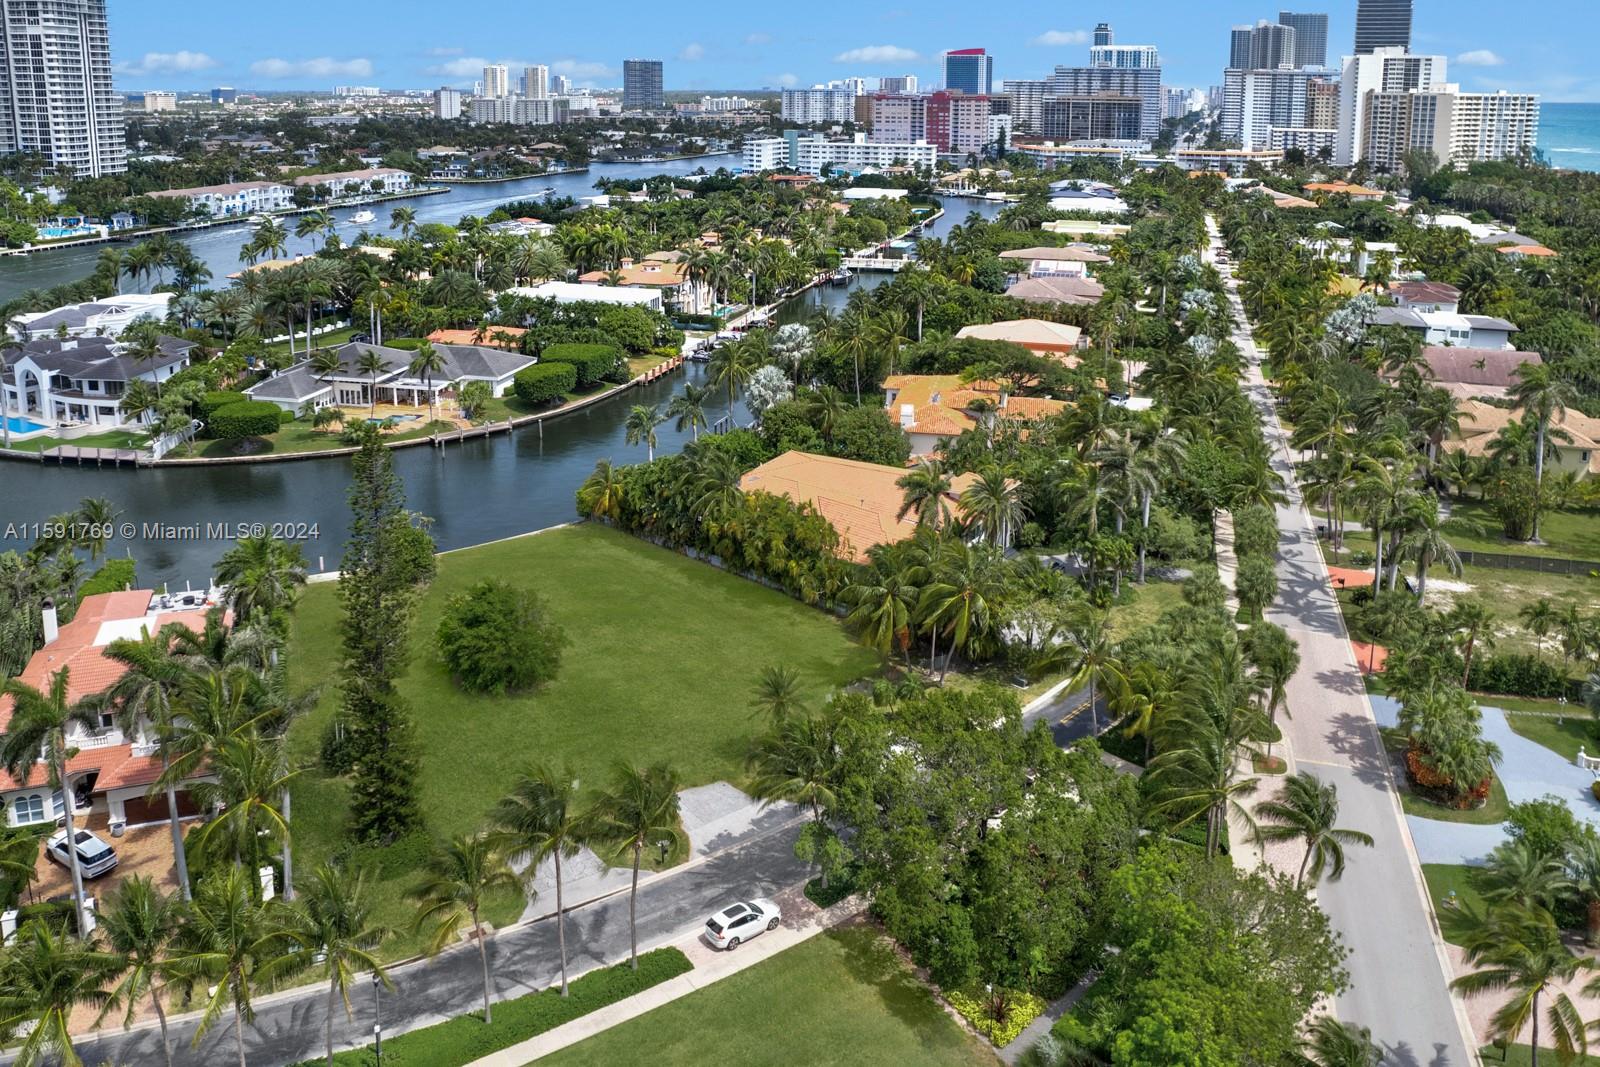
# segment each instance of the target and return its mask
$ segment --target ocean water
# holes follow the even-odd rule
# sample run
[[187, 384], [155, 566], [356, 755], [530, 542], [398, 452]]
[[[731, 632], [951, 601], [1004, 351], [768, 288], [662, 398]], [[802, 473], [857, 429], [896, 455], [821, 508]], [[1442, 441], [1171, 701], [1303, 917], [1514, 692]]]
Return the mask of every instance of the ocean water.
[[1600, 171], [1600, 103], [1547, 103], [1542, 103], [1538, 145], [1552, 166], [1591, 171]]

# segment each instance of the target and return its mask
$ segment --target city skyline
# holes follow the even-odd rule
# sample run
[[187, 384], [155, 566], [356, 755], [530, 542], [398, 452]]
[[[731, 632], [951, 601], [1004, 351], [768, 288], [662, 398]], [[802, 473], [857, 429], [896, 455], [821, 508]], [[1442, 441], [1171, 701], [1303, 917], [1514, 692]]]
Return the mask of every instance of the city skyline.
[[[418, 10], [386, 25], [355, 9], [319, 9], [317, 43], [311, 46], [290, 19], [260, 26], [225, 11], [205, 24], [196, 23], [177, 0], [111, 0], [109, 14], [118, 91], [203, 90], [220, 84], [261, 91], [330, 90], [335, 84], [371, 84], [393, 89], [470, 88], [488, 64], [517, 70], [539, 63], [581, 87], [621, 87], [623, 58], [660, 58], [667, 91], [801, 87], [851, 76], [917, 75], [928, 88], [941, 82], [941, 54], [951, 49], [984, 47], [993, 58], [995, 80], [1044, 77], [1055, 66], [1085, 63], [1095, 22], [1111, 22], [1118, 44], [1151, 44], [1160, 49], [1165, 84], [1203, 88], [1221, 83], [1232, 26], [1276, 19], [1281, 3], [1229, 1], [1201, 7], [1160, 0], [1079, 9], [1069, 20], [1037, 9], [1019, 13], [954, 7], [930, 20], [893, 10], [863, 16], [859, 7], [833, 3], [788, 14], [712, 3], [700, 24], [643, 16], [600, 32], [578, 12], [551, 11], [523, 47], [511, 47], [527, 9], [506, 0], [484, 0], [470, 30], [445, 11]], [[1600, 26], [1600, 15], [1580, 0], [1554, 0], [1541, 6], [1540, 26], [1563, 25], [1567, 31], [1541, 38], [1533, 27], [1504, 19], [1504, 7], [1481, 0], [1417, 0], [1412, 30], [1412, 50], [1447, 55], [1463, 88], [1540, 92], [1550, 101], [1600, 101], [1600, 76], [1586, 64], [1584, 44]], [[1329, 64], [1353, 51], [1356, 0], [1293, 6], [1294, 11], [1327, 12]]]

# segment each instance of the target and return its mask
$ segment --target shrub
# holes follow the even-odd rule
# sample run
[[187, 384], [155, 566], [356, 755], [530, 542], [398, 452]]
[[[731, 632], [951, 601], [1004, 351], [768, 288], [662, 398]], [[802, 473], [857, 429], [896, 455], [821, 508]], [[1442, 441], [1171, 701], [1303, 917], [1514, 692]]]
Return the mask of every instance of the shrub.
[[342, 776], [354, 770], [357, 752], [352, 732], [340, 716], [335, 716], [325, 726], [321, 737], [319, 759], [324, 770], [332, 776]]
[[1275, 556], [1279, 534], [1275, 513], [1269, 508], [1260, 504], [1247, 507], [1234, 516], [1234, 542], [1236, 554], [1241, 558], [1251, 555]]
[[1486, 496], [1491, 501], [1505, 537], [1515, 541], [1526, 541], [1532, 536], [1534, 524], [1540, 509], [1539, 490], [1534, 472], [1526, 466], [1510, 466], [1486, 489]]
[[[1047, 1006], [1042, 998], [1027, 992], [997, 989], [992, 993], [971, 993], [958, 991], [947, 994], [946, 999], [977, 1031], [986, 1037], [997, 1047], [1003, 1047], [1015, 1039], [1025, 1027], [1042, 1013]], [[1004, 1016], [1000, 1019], [993, 1018], [997, 1004]]]
[[1568, 678], [1558, 665], [1529, 654], [1496, 654], [1491, 656], [1474, 658], [1468, 680], [1468, 688], [1481, 692], [1528, 697], [1578, 699], [1579, 684]]
[[540, 404], [559, 399], [576, 388], [578, 377], [577, 367], [567, 363], [539, 363], [520, 372], [514, 377], [514, 390], [518, 398], [528, 404]]
[[228, 405], [215, 411], [206, 424], [210, 436], [224, 440], [273, 435], [280, 428], [279, 406], [266, 401], [245, 401]]
[[621, 350], [611, 345], [599, 344], [555, 344], [547, 347], [540, 354], [541, 363], [565, 363], [576, 367], [578, 386], [585, 388], [600, 382], [613, 372], [623, 357]]
[[451, 674], [467, 691], [498, 694], [531, 689], [552, 679], [559, 668], [561, 649], [569, 642], [561, 628], [549, 619], [545, 604], [535, 591], [489, 578], [450, 600], [437, 630], [439, 652]]
[[239, 403], [246, 402], [250, 399], [241, 392], [224, 390], [207, 391], [201, 398], [197, 405], [197, 416], [203, 423], [209, 423], [211, 418], [218, 410]]
[[1591, 792], [1597, 801], [1600, 801], [1600, 779], [1596, 779], [1591, 785]]
[[1523, 842], [1538, 855], [1562, 860], [1584, 832], [1584, 828], [1563, 799], [1550, 794], [1537, 799], [1512, 804], [1508, 812], [1506, 832], [1511, 839]]
[[80, 598], [94, 594], [110, 592], [119, 592], [133, 587], [136, 577], [135, 560], [123, 558], [121, 559], [109, 559], [78, 588], [77, 594]]
[[423, 338], [402, 338], [398, 339], [385, 339], [383, 346], [399, 350], [410, 351], [417, 351], [426, 340]]

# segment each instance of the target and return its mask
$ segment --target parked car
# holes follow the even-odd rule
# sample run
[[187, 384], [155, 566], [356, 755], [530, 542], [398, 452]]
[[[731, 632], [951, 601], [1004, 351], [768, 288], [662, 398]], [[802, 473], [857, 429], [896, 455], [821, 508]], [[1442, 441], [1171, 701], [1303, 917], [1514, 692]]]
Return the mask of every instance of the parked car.
[[[106, 874], [117, 866], [118, 858], [113, 848], [96, 834], [87, 830], [77, 830], [75, 839], [80, 870], [84, 878], [94, 878]], [[64, 866], [71, 865], [67, 849], [67, 829], [62, 829], [50, 837], [46, 845], [46, 853], [51, 860]]]
[[758, 898], [752, 901], [733, 904], [712, 916], [706, 924], [706, 939], [714, 948], [731, 950], [763, 932], [776, 928], [781, 920], [781, 911], [774, 902], [765, 898]]

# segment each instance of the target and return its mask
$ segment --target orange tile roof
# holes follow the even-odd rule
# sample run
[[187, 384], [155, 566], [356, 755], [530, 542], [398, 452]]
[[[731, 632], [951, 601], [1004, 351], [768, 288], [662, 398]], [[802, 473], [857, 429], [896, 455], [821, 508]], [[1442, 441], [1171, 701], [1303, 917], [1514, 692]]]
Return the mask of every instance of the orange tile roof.
[[[676, 287], [683, 284], [688, 276], [685, 264], [650, 260], [644, 262], [622, 267], [616, 273], [619, 277], [617, 283], [622, 286], [657, 287]], [[611, 284], [611, 271], [596, 270], [579, 275], [578, 282], [588, 284]]]
[[1011, 395], [1002, 398], [997, 383], [985, 381], [964, 382], [959, 375], [894, 375], [885, 379], [883, 388], [897, 392], [893, 402], [885, 401], [891, 419], [898, 422], [900, 407], [910, 404], [914, 411], [914, 424], [908, 428], [910, 432], [940, 436], [956, 436], [979, 425], [970, 412], [976, 402], [982, 400], [997, 406], [1000, 419], [1031, 421], [1061, 412], [1067, 407], [1066, 402], [1052, 399]]
[[[897, 542], [910, 537], [917, 529], [914, 517], [897, 518], [905, 493], [896, 483], [906, 474], [906, 469], [805, 453], [791, 450], [744, 474], [739, 487], [746, 492], [762, 491], [813, 504], [841, 535], [840, 556], [860, 562], [867, 558], [867, 550], [876, 545]], [[954, 476], [948, 497], [951, 508], [955, 507], [960, 494], [977, 479], [973, 474]]]
[[1513, 254], [1538, 257], [1557, 257], [1559, 253], [1543, 245], [1534, 244], [1532, 245], [1505, 245], [1497, 247], [1496, 251], [1505, 254]]
[[957, 339], [978, 339], [1008, 341], [1038, 353], [1061, 353], [1075, 351], [1080, 345], [1082, 331], [1076, 326], [1031, 318], [962, 327], [956, 335]]
[[1343, 193], [1357, 198], [1366, 197], [1380, 198], [1385, 194], [1380, 190], [1354, 184], [1340, 180], [1332, 182], [1316, 182], [1304, 184], [1303, 189], [1310, 192]]
[[512, 338], [520, 338], [528, 331], [523, 328], [496, 325], [485, 327], [481, 332], [477, 329], [438, 329], [429, 334], [427, 338], [431, 343], [442, 344], [475, 346], [495, 348], [516, 347], [515, 345], [507, 346], [495, 340], [495, 334], [504, 334]]

